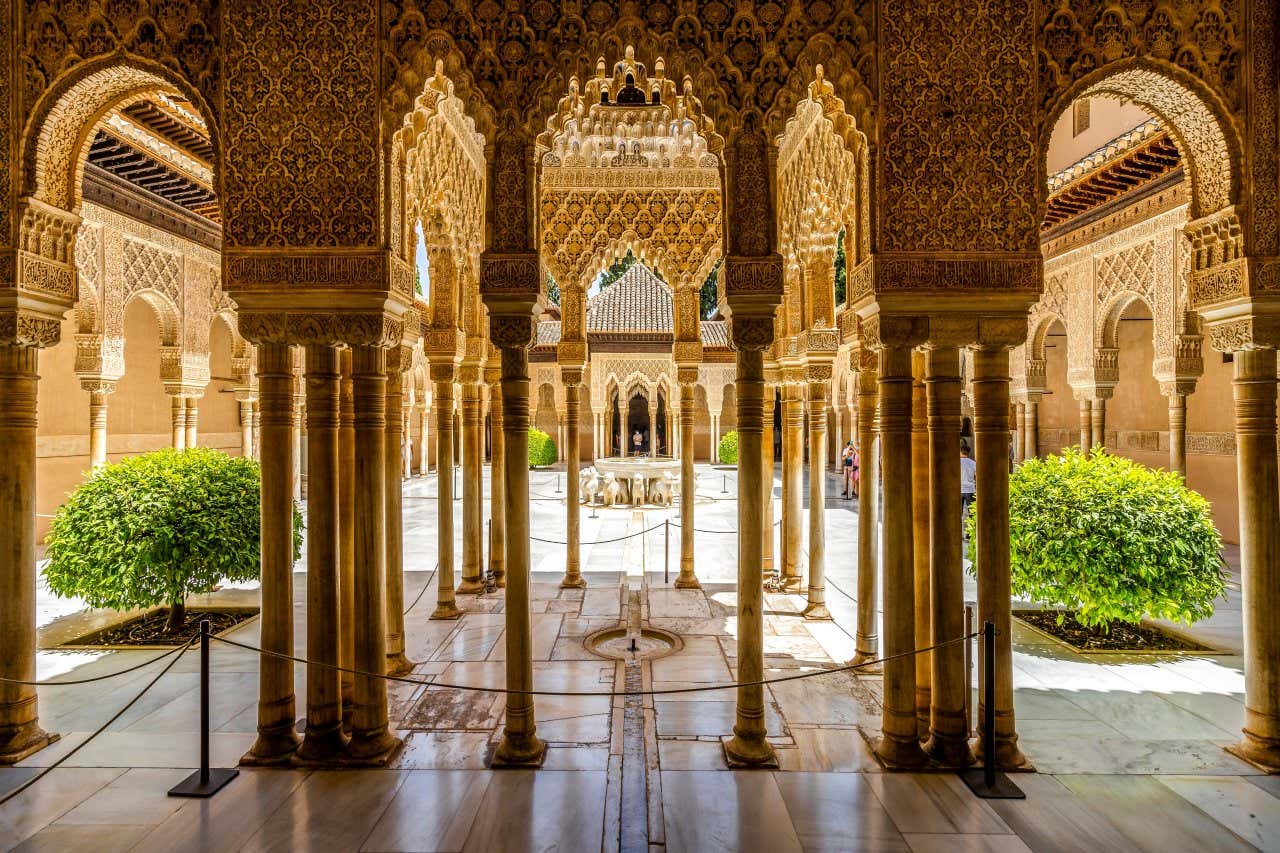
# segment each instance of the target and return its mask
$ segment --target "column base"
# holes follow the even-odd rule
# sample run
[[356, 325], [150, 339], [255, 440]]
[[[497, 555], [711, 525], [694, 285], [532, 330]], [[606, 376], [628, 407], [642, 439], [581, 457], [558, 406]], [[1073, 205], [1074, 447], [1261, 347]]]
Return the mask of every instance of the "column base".
[[546, 744], [534, 734], [522, 735], [515, 735], [504, 729], [501, 741], [493, 750], [485, 764], [492, 769], [536, 769], [542, 767], [546, 756]]
[[808, 620], [832, 620], [832, 617], [825, 603], [817, 602], [809, 602], [802, 612], [802, 616]]
[[735, 731], [734, 735], [721, 737], [722, 748], [726, 764], [730, 769], [780, 769], [780, 763], [774, 748], [763, 735], [744, 737]]
[[459, 584], [455, 591], [455, 594], [468, 595], [477, 595], [485, 592], [485, 585], [481, 576], [476, 578], [464, 578]]
[[292, 725], [287, 724], [283, 727], [266, 730], [260, 728], [255, 742], [249, 751], [242, 756], [239, 762], [240, 766], [257, 767], [288, 766], [292, 761], [300, 746], [300, 741]]
[[974, 757], [967, 739], [963, 736], [946, 736], [934, 731], [923, 747], [924, 751], [932, 763], [942, 768], [951, 769], [960, 769], [974, 764]]
[[772, 591], [777, 592], [794, 593], [798, 593], [801, 589], [803, 581], [801, 575], [787, 575], [783, 574], [774, 579], [773, 587]]
[[344, 766], [359, 767], [385, 767], [398, 755], [403, 746], [403, 740], [383, 729], [368, 733], [353, 735], [341, 762]]
[[495, 571], [493, 574], [493, 578], [496, 589], [506, 589], [505, 571]]
[[[858, 672], [864, 674], [878, 674], [883, 672], [883, 664], [879, 662], [879, 651], [856, 651], [854, 657], [850, 660], [848, 665], [853, 666], [859, 666]], [[873, 661], [877, 661], [874, 663], [868, 663]]]
[[387, 655], [385, 666], [385, 674], [391, 676], [400, 677], [412, 673], [414, 665], [405, 655], [403, 652]]
[[696, 576], [691, 571], [687, 574], [682, 570], [673, 584], [675, 589], [702, 589], [701, 585]]
[[1240, 741], [1225, 747], [1226, 751], [1269, 774], [1275, 774], [1280, 773], [1280, 742], [1274, 739], [1260, 738], [1245, 731], [1245, 737]]
[[[1011, 738], [997, 735], [996, 744], [996, 768], [1005, 772], [1034, 772], [1034, 767], [1018, 747], [1016, 735]], [[985, 761], [985, 749], [980, 735], [975, 740], [973, 750], [975, 761], [980, 762]]]
[[323, 728], [314, 728], [308, 725], [302, 741], [295, 754], [293, 764], [300, 767], [319, 766], [333, 766], [344, 754], [347, 747], [347, 739], [342, 730], [341, 723]]
[[883, 735], [875, 741], [873, 751], [877, 760], [888, 770], [915, 770], [927, 764], [928, 760], [917, 739], [913, 737], [902, 738]]
[[36, 753], [60, 739], [60, 734], [46, 732], [38, 726], [37, 722], [33, 721], [19, 726], [0, 737], [0, 765], [13, 764]]
[[558, 586], [562, 589], [582, 589], [587, 587], [587, 582], [580, 572], [575, 571], [566, 574]]
[[439, 603], [430, 616], [430, 620], [455, 620], [460, 618], [462, 614], [456, 605], [456, 602], [449, 602]]

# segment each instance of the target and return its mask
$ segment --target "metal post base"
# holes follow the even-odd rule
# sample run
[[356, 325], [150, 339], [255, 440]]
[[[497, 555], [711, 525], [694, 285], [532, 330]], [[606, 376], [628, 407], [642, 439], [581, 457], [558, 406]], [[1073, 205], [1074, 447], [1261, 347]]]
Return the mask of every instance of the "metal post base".
[[188, 777], [168, 791], [168, 795], [173, 797], [196, 798], [208, 798], [213, 796], [231, 781], [239, 775], [239, 771], [234, 768], [210, 768], [207, 781], [201, 781], [201, 770], [196, 770]]
[[960, 777], [973, 793], [980, 798], [987, 799], [1025, 799], [1027, 795], [1003, 772], [997, 771], [994, 775], [994, 780], [991, 786], [986, 785], [986, 770], [981, 767], [967, 768], [960, 772]]

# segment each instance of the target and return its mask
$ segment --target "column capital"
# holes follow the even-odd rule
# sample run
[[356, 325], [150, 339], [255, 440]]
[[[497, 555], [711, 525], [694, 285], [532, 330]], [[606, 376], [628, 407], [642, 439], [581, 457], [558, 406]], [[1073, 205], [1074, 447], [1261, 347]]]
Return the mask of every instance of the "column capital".
[[459, 368], [455, 360], [436, 360], [432, 358], [429, 362], [428, 368], [431, 381], [437, 383], [442, 383], [449, 386], [450, 393]]
[[569, 365], [561, 364], [561, 381], [566, 387], [577, 388], [582, 385], [584, 377], [584, 369], [580, 364], [576, 365]]
[[760, 316], [738, 315], [731, 315], [730, 324], [731, 342], [734, 349], [740, 350], [764, 352], [773, 344], [774, 324], [772, 315], [766, 316]]
[[484, 372], [483, 368], [477, 365], [464, 362], [457, 371], [457, 376], [456, 381], [465, 387], [478, 385], [483, 381]]
[[557, 362], [564, 368], [575, 367], [581, 371], [586, 362], [587, 356], [587, 345], [585, 341], [568, 340], [560, 342], [557, 346]]
[[0, 345], [42, 348], [55, 346], [60, 341], [61, 320], [44, 314], [18, 308], [0, 310]]
[[1159, 388], [1162, 395], [1167, 397], [1180, 396], [1185, 397], [1193, 394], [1197, 383], [1195, 379], [1179, 379], [1159, 381]]
[[115, 392], [117, 387], [117, 380], [113, 378], [93, 376], [81, 376], [78, 377], [82, 390], [91, 394], [107, 395]]
[[1252, 312], [1245, 316], [1219, 320], [1206, 318], [1206, 328], [1212, 348], [1220, 352], [1236, 352], [1253, 349], [1280, 348], [1280, 306], [1276, 306], [1266, 313]]
[[501, 367], [498, 359], [487, 362], [484, 371], [484, 380], [487, 385], [496, 386], [501, 382]]
[[677, 381], [680, 386], [695, 386], [699, 381], [699, 369], [697, 365], [683, 364], [677, 364]]
[[703, 344], [699, 341], [676, 341], [673, 345], [673, 359], [678, 364], [696, 364], [701, 362], [703, 358]]
[[914, 348], [927, 340], [929, 329], [928, 317], [887, 315], [877, 313], [863, 319], [861, 326], [862, 345], [873, 350], [879, 350], [885, 347], [901, 347]]
[[253, 344], [280, 343], [303, 345], [344, 343], [352, 345], [368, 345], [384, 347], [400, 343], [405, 337], [405, 323], [403, 315], [382, 307], [341, 311], [319, 310], [299, 310], [251, 305], [240, 309], [237, 315], [237, 323], [240, 334]]

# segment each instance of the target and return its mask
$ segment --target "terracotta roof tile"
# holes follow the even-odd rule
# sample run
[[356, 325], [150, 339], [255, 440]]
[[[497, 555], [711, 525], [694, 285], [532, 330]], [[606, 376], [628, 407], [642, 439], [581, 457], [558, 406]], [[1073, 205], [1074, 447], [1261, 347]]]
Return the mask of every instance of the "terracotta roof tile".
[[720, 347], [729, 347], [727, 323], [723, 321], [703, 320], [700, 324], [700, 335], [703, 346]]
[[671, 289], [641, 263], [636, 262], [617, 281], [589, 300], [587, 307], [587, 320], [586, 327], [588, 332], [622, 332], [669, 333], [673, 332], [673, 301]]
[[537, 334], [535, 346], [541, 346], [554, 345], [559, 343], [561, 336], [561, 321], [540, 321], [538, 324]]

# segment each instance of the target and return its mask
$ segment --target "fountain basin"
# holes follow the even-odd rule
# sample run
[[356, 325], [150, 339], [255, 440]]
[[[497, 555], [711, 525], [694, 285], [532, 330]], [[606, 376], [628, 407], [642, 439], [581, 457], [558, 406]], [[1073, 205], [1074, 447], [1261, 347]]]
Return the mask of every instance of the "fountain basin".
[[[602, 658], [629, 661], [658, 659], [680, 651], [683, 647], [683, 643], [677, 635], [655, 628], [642, 628], [634, 632], [630, 631], [625, 625], [595, 632], [584, 639], [584, 646], [590, 652]], [[634, 638], [634, 651], [631, 645]]]
[[663, 506], [671, 506], [678, 491], [681, 461], [671, 457], [639, 457], [612, 457], [596, 459], [594, 465], [581, 471], [581, 499], [583, 503], [611, 506], [618, 505], [634, 506], [648, 504]]

